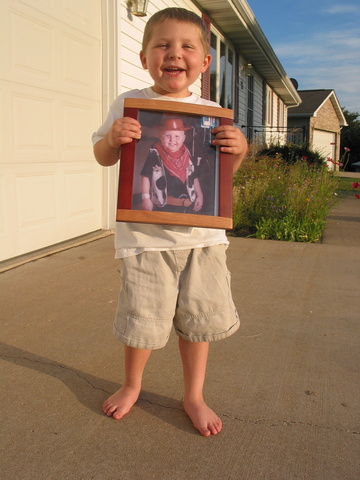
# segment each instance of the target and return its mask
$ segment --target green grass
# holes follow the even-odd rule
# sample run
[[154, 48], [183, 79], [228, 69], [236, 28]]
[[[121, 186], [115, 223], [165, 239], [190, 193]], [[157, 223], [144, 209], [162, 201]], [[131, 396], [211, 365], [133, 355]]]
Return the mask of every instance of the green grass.
[[337, 177], [338, 181], [337, 192], [341, 193], [342, 192], [354, 192], [353, 183], [358, 182], [360, 183], [360, 179], [359, 178], [341, 177]]

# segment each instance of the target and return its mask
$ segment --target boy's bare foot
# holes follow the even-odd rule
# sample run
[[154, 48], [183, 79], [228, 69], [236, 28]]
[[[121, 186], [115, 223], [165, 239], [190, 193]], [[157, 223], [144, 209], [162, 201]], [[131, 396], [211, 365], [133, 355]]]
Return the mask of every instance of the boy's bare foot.
[[103, 411], [107, 416], [111, 416], [115, 419], [118, 420], [128, 413], [137, 400], [140, 392], [136, 389], [124, 385], [104, 402], [102, 407]]
[[209, 408], [203, 400], [194, 402], [184, 401], [184, 409], [187, 414], [192, 422], [195, 428], [199, 431], [201, 435], [205, 436], [216, 435], [221, 431], [222, 427], [222, 422], [215, 412]]

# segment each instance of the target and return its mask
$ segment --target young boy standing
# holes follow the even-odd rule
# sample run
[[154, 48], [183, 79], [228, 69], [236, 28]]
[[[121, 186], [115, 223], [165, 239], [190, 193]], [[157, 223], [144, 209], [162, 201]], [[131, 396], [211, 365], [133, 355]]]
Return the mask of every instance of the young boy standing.
[[[226, 250], [228, 241], [224, 230], [173, 226], [117, 222], [115, 235], [116, 257], [122, 259], [121, 280], [121, 289], [114, 327], [115, 336], [125, 344], [125, 377], [122, 387], [103, 403], [103, 411], [107, 415], [119, 420], [127, 414], [139, 397], [144, 369], [152, 350], [165, 346], [173, 325], [178, 336], [184, 376], [184, 409], [196, 429], [205, 437], [221, 432], [222, 421], [204, 401], [203, 390], [210, 341], [222, 339], [232, 335], [239, 327], [239, 319], [231, 297], [229, 274], [226, 264]], [[112, 105], [106, 121], [93, 136], [94, 154], [99, 164], [105, 166], [115, 165], [121, 156], [121, 145], [132, 142], [141, 137], [141, 125], [135, 119], [123, 117], [123, 102], [126, 97], [177, 101], [202, 105], [220, 106], [190, 93], [189, 88], [208, 67], [211, 61], [208, 42], [208, 32], [200, 17], [192, 12], [179, 8], [168, 8], [154, 14], [146, 25], [140, 57], [142, 66], [148, 70], [154, 82], [153, 87], [140, 90], [135, 90], [119, 96]], [[222, 152], [228, 153], [228, 161], [232, 162], [234, 172], [239, 168], [247, 150], [247, 143], [240, 130], [232, 126], [221, 126], [213, 129], [214, 139], [213, 144], [219, 146]]]

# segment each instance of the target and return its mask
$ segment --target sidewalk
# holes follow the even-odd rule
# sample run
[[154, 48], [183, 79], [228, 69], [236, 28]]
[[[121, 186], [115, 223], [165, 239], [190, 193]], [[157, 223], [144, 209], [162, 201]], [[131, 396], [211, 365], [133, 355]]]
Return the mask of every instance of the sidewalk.
[[129, 415], [119, 422], [102, 415], [101, 404], [118, 386], [122, 370], [122, 350], [111, 334], [118, 290], [118, 265], [113, 256], [113, 237], [106, 237], [21, 266], [0, 275], [3, 371], [1, 412], [2, 416], [2, 479], [7, 480], [219, 480], [358, 480], [360, 469], [360, 343], [359, 337], [360, 201], [351, 196], [343, 198], [330, 217], [323, 242], [319, 244], [301, 244], [233, 238], [228, 251], [234, 298], [242, 320], [242, 327], [236, 335], [211, 345], [206, 391], [207, 401], [222, 418], [225, 427], [218, 436], [203, 439], [193, 428], [181, 407], [182, 374], [176, 336], [172, 336], [166, 348], [153, 353], [147, 367], [142, 396]]

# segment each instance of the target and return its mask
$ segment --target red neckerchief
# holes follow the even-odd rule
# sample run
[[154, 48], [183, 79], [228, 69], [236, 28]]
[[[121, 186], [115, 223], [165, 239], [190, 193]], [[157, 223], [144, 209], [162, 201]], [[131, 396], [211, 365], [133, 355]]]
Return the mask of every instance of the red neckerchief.
[[156, 147], [163, 161], [165, 167], [167, 168], [171, 175], [176, 177], [184, 183], [186, 182], [186, 168], [189, 164], [190, 160], [190, 155], [189, 151], [184, 144], [177, 152], [171, 152], [167, 149], [162, 146], [160, 142], [156, 146]]

